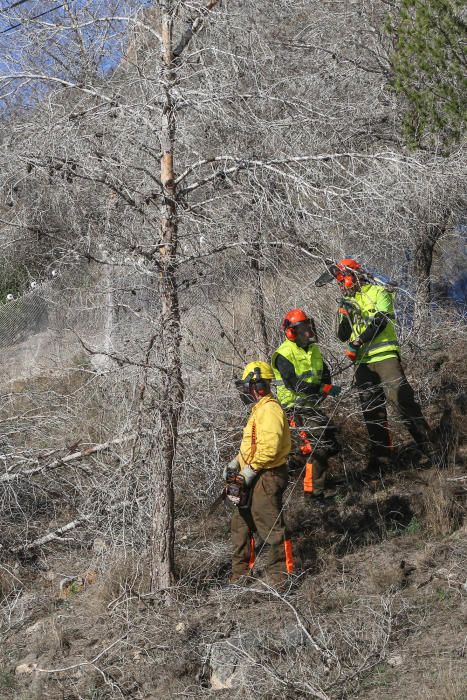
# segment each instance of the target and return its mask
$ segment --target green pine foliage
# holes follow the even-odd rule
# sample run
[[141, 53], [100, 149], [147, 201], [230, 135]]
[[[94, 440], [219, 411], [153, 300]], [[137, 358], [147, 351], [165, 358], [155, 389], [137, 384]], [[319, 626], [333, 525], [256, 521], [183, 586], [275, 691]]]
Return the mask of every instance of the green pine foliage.
[[408, 106], [404, 121], [404, 129], [408, 142], [414, 147], [419, 146], [424, 137], [439, 136], [446, 143], [460, 140], [465, 130], [467, 107], [467, 90], [466, 53], [467, 26], [462, 17], [465, 5], [463, 0], [401, 0], [398, 11], [387, 18], [386, 28], [392, 39], [393, 49], [391, 58], [393, 73], [391, 85], [396, 93], [405, 97]]
[[16, 297], [22, 294], [27, 287], [28, 277], [28, 270], [23, 264], [19, 263], [17, 264], [6, 259], [0, 258], [0, 304], [6, 303], [6, 298], [8, 294], [12, 294]]

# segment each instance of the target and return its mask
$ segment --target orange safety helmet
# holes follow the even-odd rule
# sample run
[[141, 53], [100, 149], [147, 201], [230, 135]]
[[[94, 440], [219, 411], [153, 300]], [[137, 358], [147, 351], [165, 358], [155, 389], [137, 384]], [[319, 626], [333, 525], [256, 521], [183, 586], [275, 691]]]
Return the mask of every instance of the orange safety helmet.
[[302, 309], [296, 308], [289, 311], [284, 317], [281, 326], [282, 332], [283, 330], [287, 338], [292, 341], [296, 341], [297, 337], [296, 326], [301, 323], [305, 322], [309, 322], [311, 326], [314, 335], [316, 336], [314, 322]]
[[338, 284], [346, 289], [350, 288], [355, 284], [356, 278], [355, 272], [363, 269], [361, 265], [353, 259], [349, 258], [344, 258], [335, 265], [338, 270], [336, 277]]

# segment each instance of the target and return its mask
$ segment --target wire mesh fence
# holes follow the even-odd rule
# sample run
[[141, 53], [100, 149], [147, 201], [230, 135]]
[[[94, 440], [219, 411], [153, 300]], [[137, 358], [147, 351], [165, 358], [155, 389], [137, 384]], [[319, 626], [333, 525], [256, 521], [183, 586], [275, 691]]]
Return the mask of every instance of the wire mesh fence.
[[[187, 375], [195, 382], [195, 376], [233, 378], [247, 361], [255, 358], [268, 360], [283, 338], [280, 329], [282, 317], [290, 308], [301, 307], [314, 318], [322, 351], [333, 369], [339, 371], [343, 364], [342, 347], [336, 337], [337, 306], [340, 294], [334, 283], [318, 288], [313, 283], [324, 270], [324, 262], [319, 256], [306, 253], [301, 247], [266, 246], [255, 257], [241, 248], [195, 259], [180, 269], [178, 276], [178, 291], [181, 322], [183, 363]], [[71, 355], [81, 352], [90, 354], [94, 368], [107, 369], [115, 366], [115, 358], [125, 364], [142, 364], [150, 334], [163, 334], [160, 319], [160, 301], [157, 277], [130, 262], [113, 259], [104, 264], [91, 263], [63, 271], [51, 279], [45, 280], [19, 297], [0, 305], [0, 346], [3, 350], [0, 365], [14, 361], [8, 348], [27, 347], [39, 333], [51, 336], [43, 351], [60, 344], [62, 361], [67, 364]], [[400, 286], [396, 295], [397, 329], [402, 344], [411, 339], [411, 321], [413, 316], [414, 296]], [[46, 365], [47, 359], [39, 352], [36, 359]]]

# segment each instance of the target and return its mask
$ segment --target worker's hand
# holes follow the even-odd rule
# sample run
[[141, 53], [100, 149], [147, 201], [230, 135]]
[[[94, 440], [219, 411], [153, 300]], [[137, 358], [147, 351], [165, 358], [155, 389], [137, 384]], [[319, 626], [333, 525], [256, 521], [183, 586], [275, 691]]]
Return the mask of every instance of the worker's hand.
[[354, 309], [353, 303], [346, 298], [344, 296], [339, 302], [338, 313], [348, 317], [353, 311]]
[[226, 480], [229, 473], [234, 473], [239, 471], [240, 470], [240, 466], [237, 457], [236, 457], [224, 467], [223, 474], [223, 479]]
[[258, 474], [258, 472], [252, 469], [251, 465], [246, 465], [241, 471], [240, 473], [244, 480], [246, 488], [247, 487], [249, 487], [254, 480]]
[[342, 389], [342, 387], [335, 385], [329, 384], [325, 384], [323, 385], [322, 386], [322, 391], [324, 395], [329, 396], [336, 397], [341, 393]]
[[361, 344], [358, 340], [348, 344], [347, 349], [344, 351], [346, 356], [353, 362], [355, 362], [357, 358], [357, 354]]

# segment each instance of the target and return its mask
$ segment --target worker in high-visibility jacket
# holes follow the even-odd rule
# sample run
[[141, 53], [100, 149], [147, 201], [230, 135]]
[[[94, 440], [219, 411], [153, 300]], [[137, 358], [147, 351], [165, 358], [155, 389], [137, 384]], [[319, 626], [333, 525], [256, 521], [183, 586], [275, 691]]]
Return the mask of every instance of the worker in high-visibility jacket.
[[323, 358], [317, 343], [317, 336], [314, 322], [303, 310], [295, 308], [286, 314], [281, 326], [286, 338], [273, 354], [271, 362], [276, 381], [278, 399], [288, 416], [295, 440], [295, 449], [293, 457], [297, 464], [304, 467], [304, 497], [306, 502], [325, 507], [325, 479], [328, 466], [328, 459], [339, 452], [336, 426], [318, 407], [319, 402], [328, 395], [338, 396], [341, 391], [340, 387], [332, 385], [330, 371]]
[[244, 583], [247, 577], [253, 574], [255, 562], [255, 551], [265, 551], [265, 572], [268, 583], [275, 585], [284, 585], [293, 571], [293, 558], [291, 542], [287, 534], [282, 513], [282, 498], [288, 482], [287, 458], [291, 449], [291, 439], [286, 415], [271, 392], [271, 381], [274, 375], [270, 365], [262, 361], [252, 361], [245, 366], [242, 378], [237, 384], [242, 400], [246, 403], [253, 404], [244, 430], [239, 452], [224, 470], [227, 498], [230, 478], [239, 476], [246, 496], [234, 511], [231, 524], [231, 534], [233, 547], [231, 583]]
[[343, 294], [338, 311], [339, 315], [338, 338], [348, 344], [345, 353], [356, 366], [355, 379], [359, 394], [362, 411], [370, 441], [368, 471], [373, 472], [390, 465], [392, 460], [391, 439], [387, 419], [387, 403], [392, 403], [420, 450], [433, 461], [437, 460], [436, 451], [430, 437], [430, 429], [415, 398], [413, 390], [406, 378], [400, 362], [400, 350], [395, 327], [395, 320], [393, 292], [382, 285], [373, 283], [358, 262], [350, 258], [345, 258], [336, 264], [333, 273]]

